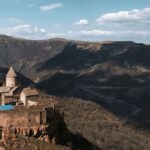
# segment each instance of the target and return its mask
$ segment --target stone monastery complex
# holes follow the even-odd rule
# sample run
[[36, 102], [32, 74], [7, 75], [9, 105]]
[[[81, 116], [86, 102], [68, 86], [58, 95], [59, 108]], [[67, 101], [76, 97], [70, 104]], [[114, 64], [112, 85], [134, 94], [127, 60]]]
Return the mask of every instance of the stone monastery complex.
[[6, 85], [5, 85], [1, 87], [0, 86], [1, 101], [1, 105], [6, 105], [10, 104], [17, 105], [22, 105], [26, 106], [37, 105], [37, 102], [32, 101], [31, 102], [30, 97], [37, 97], [39, 94], [37, 90], [35, 89], [31, 89], [30, 87], [26, 88], [24, 88], [20, 94], [20, 99], [18, 100], [13, 99], [13, 98], [15, 94], [14, 95], [15, 91], [20, 87], [17, 84], [17, 75], [13, 68], [14, 67], [11, 67], [6, 76]]
[[0, 97], [1, 95], [0, 102], [0, 140], [2, 141], [6, 141], [10, 139], [12, 139], [18, 136], [31, 137], [33, 136], [45, 141], [49, 141], [51, 140], [48, 136], [48, 131], [50, 127], [49, 125], [50, 119], [51, 121], [54, 116], [55, 108], [55, 103], [51, 98], [41, 96], [38, 90], [37, 89], [28, 87], [21, 89], [20, 88], [17, 83], [17, 74], [14, 70], [12, 66], [6, 75], [6, 80], [3, 86], [0, 87]]

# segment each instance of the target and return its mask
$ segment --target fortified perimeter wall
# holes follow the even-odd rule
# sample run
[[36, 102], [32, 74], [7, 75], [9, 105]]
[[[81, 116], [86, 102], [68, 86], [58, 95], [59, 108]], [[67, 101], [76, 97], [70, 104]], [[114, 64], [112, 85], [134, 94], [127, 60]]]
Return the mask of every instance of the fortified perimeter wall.
[[37, 111], [33, 111], [17, 112], [0, 112], [0, 120], [3, 120], [1, 121], [0, 122], [0, 126], [3, 127], [8, 127], [12, 126], [19, 127], [29, 127], [40, 126], [42, 124], [46, 124], [47, 120], [46, 119], [46, 110], [41, 110]]
[[40, 137], [41, 136], [46, 135], [49, 124], [47, 122], [48, 118], [53, 114], [52, 112], [54, 111], [53, 108], [42, 108], [38, 110], [36, 109], [26, 109], [22, 111], [10, 110], [12, 111], [1, 111], [0, 114], [0, 127], [2, 130], [2, 132], [0, 136], [3, 139], [7, 140], [7, 139], [16, 137], [17, 135], [28, 136], [36, 136], [36, 135]]

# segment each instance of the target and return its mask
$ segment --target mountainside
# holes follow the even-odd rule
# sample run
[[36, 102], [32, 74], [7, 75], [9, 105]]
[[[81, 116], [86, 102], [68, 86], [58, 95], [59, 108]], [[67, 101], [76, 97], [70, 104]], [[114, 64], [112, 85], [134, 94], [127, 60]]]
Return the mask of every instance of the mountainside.
[[[147, 133], [142, 131], [140, 131], [129, 125], [127, 121], [121, 119], [115, 116], [111, 113], [106, 110], [102, 107], [97, 105], [92, 102], [89, 101], [85, 102], [83, 100], [71, 98], [68, 101], [68, 98], [61, 98], [59, 101], [59, 109], [64, 112], [64, 119], [67, 126], [70, 131], [75, 134], [79, 136], [76, 137], [81, 137], [73, 141], [73, 149], [92, 150], [144, 150], [148, 150], [150, 147], [150, 142], [149, 137], [150, 139], [148, 132]], [[78, 148], [79, 147], [76, 146], [80, 143], [83, 146]], [[81, 139], [85, 139], [87, 140], [83, 142]], [[91, 147], [85, 147], [85, 145], [89, 146]], [[79, 139], [81, 140], [78, 144]]]
[[[58, 112], [63, 112], [64, 119], [64, 123], [60, 127], [58, 131], [61, 138], [65, 143], [61, 145], [56, 145], [52, 143], [50, 144], [43, 141], [39, 141], [34, 138], [25, 138], [19, 137], [7, 144], [6, 150], [29, 150], [27, 149], [34, 150], [80, 150], [137, 150], [148, 150], [150, 146], [150, 137], [149, 133], [141, 130], [137, 130], [135, 127], [131, 126], [128, 122], [117, 117], [102, 107], [92, 102], [88, 101], [86, 102], [80, 99], [68, 98], [52, 97], [57, 99], [58, 103], [55, 109], [60, 111]], [[0, 142], [0, 149], [2, 145], [3, 146]]]
[[[13, 64], [17, 70], [24, 73], [30, 77], [34, 79], [37, 72], [40, 73], [44, 71], [57, 70], [73, 71], [78, 72], [87, 68], [89, 68], [95, 65], [100, 64], [108, 63], [108, 62], [127, 67], [137, 65], [144, 65], [149, 66], [148, 54], [149, 46], [145, 46], [144, 44], [138, 44], [131, 42], [106, 42], [98, 43], [75, 41], [68, 40], [62, 39], [55, 39], [39, 41], [35, 41], [22, 39], [13, 38], [6, 36], [0, 36], [0, 57], [1, 55], [0, 63], [2, 67], [7, 67]], [[133, 57], [136, 52], [137, 58]], [[29, 73], [29, 68], [32, 68]], [[43, 76], [43, 72], [41, 76]], [[47, 75], [47, 73], [44, 74]], [[145, 51], [140, 51], [143, 50]]]
[[150, 112], [149, 108], [150, 102], [150, 91], [150, 46], [148, 45], [140, 44], [132, 42], [94, 42], [96, 43], [88, 42], [74, 41], [62, 39], [55, 39], [39, 41], [33, 41], [29, 40], [12, 38], [7, 36], [0, 36], [0, 68], [7, 68], [13, 65], [16, 70], [34, 81], [38, 88], [48, 93], [61, 96], [76, 97], [86, 100], [92, 100], [118, 115], [130, 120], [130, 119], [138, 122], [145, 127], [149, 127], [150, 123]]

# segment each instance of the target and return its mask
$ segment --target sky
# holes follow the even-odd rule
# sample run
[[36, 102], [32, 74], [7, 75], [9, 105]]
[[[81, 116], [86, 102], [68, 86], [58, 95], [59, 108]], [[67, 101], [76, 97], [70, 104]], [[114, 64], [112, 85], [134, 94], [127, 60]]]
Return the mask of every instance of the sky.
[[91, 41], [132, 41], [150, 44], [150, 0], [0, 0], [0, 34], [8, 35], [23, 38], [32, 39], [36, 40], [37, 39], [62, 38], [78, 40]]

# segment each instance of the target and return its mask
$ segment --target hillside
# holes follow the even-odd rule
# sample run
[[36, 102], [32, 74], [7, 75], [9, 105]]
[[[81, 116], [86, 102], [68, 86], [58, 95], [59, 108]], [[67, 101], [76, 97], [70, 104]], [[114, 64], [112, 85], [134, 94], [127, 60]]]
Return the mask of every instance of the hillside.
[[[77, 135], [81, 138], [85, 138], [88, 142], [88, 144], [86, 141], [83, 145], [81, 142], [82, 147], [79, 147], [79, 149], [86, 150], [139, 150], [148, 150], [150, 146], [149, 134], [142, 131], [139, 131], [135, 128], [131, 126], [128, 122], [117, 117], [112, 114], [106, 110], [102, 107], [97, 105], [94, 103], [89, 101], [85, 102], [83, 100], [70, 98], [71, 99], [65, 98], [61, 98], [59, 102], [59, 110], [64, 111], [64, 119], [67, 126], [69, 130], [73, 133]], [[78, 149], [78, 144], [79, 139], [74, 141], [73, 142], [74, 149]], [[84, 147], [89, 144], [90, 143], [93, 144], [89, 147]]]
[[[64, 124], [66, 127], [66, 131], [62, 131], [63, 127], [62, 125], [60, 126], [59, 135], [66, 143], [60, 145], [48, 144], [44, 142], [38, 141], [34, 138], [30, 138], [26, 139], [20, 138], [17, 140], [10, 143], [11, 149], [16, 150], [27, 150], [25, 149], [35, 150], [39, 149], [40, 150], [78, 150], [78, 149], [83, 150], [142, 150], [148, 150], [150, 146], [150, 139], [149, 141], [150, 135], [146, 131], [138, 130], [130, 124], [127, 121], [117, 117], [99, 105], [89, 101], [86, 102], [81, 99], [54, 97], [58, 100], [58, 104], [56, 107], [57, 110], [64, 113]], [[6, 149], [10, 149], [9, 144]]]
[[113, 113], [126, 119], [138, 122], [138, 125], [148, 128], [150, 124], [149, 119], [150, 113], [149, 109], [150, 101], [149, 102], [150, 96], [149, 92], [150, 88], [150, 46], [139, 43], [129, 42], [131, 41], [123, 42], [119, 41], [113, 42], [90, 42], [74, 41], [62, 39], [55, 39], [36, 41], [14, 38], [6, 36], [0, 36], [0, 67], [5, 68], [13, 65], [17, 71], [21, 73], [35, 82], [37, 87], [49, 94], [72, 97], [81, 98], [85, 100], [91, 100], [101, 105], [109, 111], [113, 112]]
[[[99, 150], [124, 150], [128, 149], [133, 150], [145, 150], [149, 149], [150, 145], [148, 130], [142, 130], [139, 128], [149, 129], [150, 125], [150, 112], [149, 108], [150, 102], [150, 96], [149, 92], [150, 88], [150, 46], [131, 42], [95, 42], [97, 43], [88, 42], [74, 41], [62, 39], [55, 39], [39, 41], [36, 41], [14, 38], [6, 36], [0, 36], [0, 84], [4, 84], [5, 75], [9, 67], [13, 65], [17, 72], [19, 72], [19, 84], [27, 86], [30, 85], [35, 86], [48, 94], [60, 96], [60, 98], [56, 97], [59, 102], [56, 109], [64, 113], [63, 133], [62, 131], [62, 125], [59, 135], [66, 143], [63, 145], [47, 145], [43, 142], [39, 142], [34, 139], [20, 139], [9, 145], [13, 144], [14, 149], [24, 149], [24, 147], [28, 147], [30, 149], [66, 149]], [[94, 103], [89, 101], [94, 101]]]

